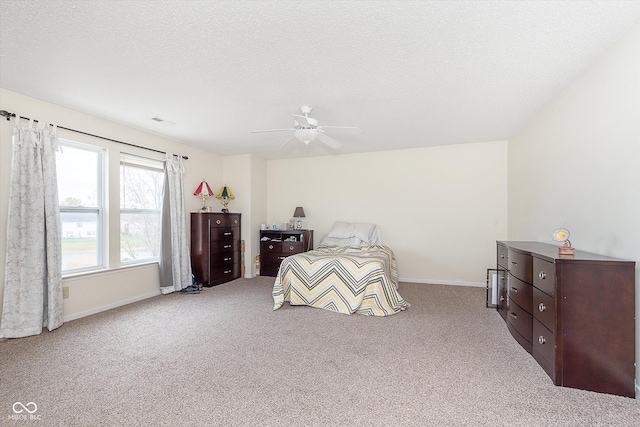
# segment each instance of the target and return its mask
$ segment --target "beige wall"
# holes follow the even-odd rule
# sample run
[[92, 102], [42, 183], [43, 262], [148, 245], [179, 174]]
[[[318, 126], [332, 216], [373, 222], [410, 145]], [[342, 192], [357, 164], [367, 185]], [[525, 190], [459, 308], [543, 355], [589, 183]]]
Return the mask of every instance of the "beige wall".
[[267, 160], [258, 157], [252, 156], [251, 161], [252, 188], [251, 197], [251, 211], [252, 215], [251, 219], [250, 229], [247, 230], [249, 234], [248, 240], [252, 241], [251, 252], [245, 250], [245, 255], [247, 266], [247, 277], [253, 277], [256, 275], [255, 260], [260, 253], [259, 231], [261, 223], [267, 223], [267, 191], [268, 187], [267, 178]]
[[267, 163], [267, 208], [269, 224], [286, 222], [292, 216], [296, 206], [303, 206], [305, 211], [304, 226], [314, 230], [315, 247], [336, 220], [375, 223], [379, 225], [384, 243], [393, 249], [397, 259], [399, 275], [405, 281], [484, 286], [487, 269], [495, 265], [495, 240], [506, 238], [507, 142], [499, 141], [404, 150], [271, 161]]
[[[99, 273], [87, 274], [63, 280], [64, 286], [69, 286], [69, 298], [64, 300], [64, 317], [68, 320], [159, 294], [158, 263], [119, 269], [119, 218], [117, 214], [119, 207], [119, 150], [162, 160], [165, 155], [118, 144], [60, 129], [57, 134], [62, 138], [107, 148], [109, 179], [108, 187], [109, 231], [108, 240], [117, 243], [110, 245], [108, 270]], [[191, 195], [201, 180], [205, 177], [213, 189], [223, 184], [222, 156], [202, 151], [177, 142], [159, 137], [12, 92], [0, 89], [0, 108], [35, 119], [138, 145], [188, 156], [189, 160], [185, 160], [185, 203], [187, 212], [197, 210], [201, 204], [200, 200]], [[3, 119], [0, 124], [0, 259], [6, 260], [6, 236], [9, 183], [11, 160], [13, 120], [7, 121]], [[0, 277], [4, 278], [5, 263], [0, 261]], [[3, 292], [4, 280], [0, 280], [0, 302]], [[207, 204], [214, 203], [210, 199]]]
[[[513, 240], [531, 240], [554, 243], [551, 236], [554, 229], [563, 226], [570, 229], [572, 245], [579, 249], [636, 261], [636, 331], [640, 330], [638, 278], [640, 259], [640, 26], [638, 26], [600, 61], [533, 119], [519, 135], [509, 142], [508, 237]], [[640, 339], [636, 339], [636, 354], [640, 356]]]
[[224, 181], [231, 189], [236, 199], [230, 202], [229, 207], [230, 212], [237, 212], [242, 213], [242, 235], [245, 245], [244, 257], [245, 261], [245, 276], [250, 278], [256, 275], [254, 259], [260, 253], [258, 229], [261, 223], [265, 221], [266, 217], [266, 160], [252, 155], [240, 155], [236, 156], [228, 156], [223, 159]]

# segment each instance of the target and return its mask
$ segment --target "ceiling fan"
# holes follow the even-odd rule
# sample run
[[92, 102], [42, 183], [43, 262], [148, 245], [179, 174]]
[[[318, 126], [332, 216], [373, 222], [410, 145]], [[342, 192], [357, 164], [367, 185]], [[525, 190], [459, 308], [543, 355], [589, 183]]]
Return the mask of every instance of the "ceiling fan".
[[312, 142], [318, 140], [332, 148], [336, 149], [342, 146], [342, 144], [324, 133], [324, 129], [348, 129], [361, 130], [357, 127], [343, 126], [319, 126], [317, 120], [308, 116], [313, 108], [309, 106], [304, 106], [300, 108], [303, 115], [293, 114], [294, 120], [294, 127], [287, 129], [274, 129], [250, 131], [250, 133], [273, 132], [290, 131], [294, 131], [294, 135], [286, 143], [295, 138], [307, 145]]

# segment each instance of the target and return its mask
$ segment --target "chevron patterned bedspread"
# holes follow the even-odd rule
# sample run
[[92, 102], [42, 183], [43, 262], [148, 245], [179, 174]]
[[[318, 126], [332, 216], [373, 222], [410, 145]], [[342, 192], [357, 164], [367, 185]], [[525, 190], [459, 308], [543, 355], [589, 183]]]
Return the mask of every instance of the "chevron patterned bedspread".
[[274, 310], [279, 309], [287, 300], [292, 305], [305, 305], [347, 314], [357, 313], [374, 316], [389, 316], [404, 310], [411, 306], [398, 294], [398, 278], [395, 257], [391, 249], [385, 246], [349, 247], [321, 246], [315, 250], [287, 257], [282, 262], [273, 288]]

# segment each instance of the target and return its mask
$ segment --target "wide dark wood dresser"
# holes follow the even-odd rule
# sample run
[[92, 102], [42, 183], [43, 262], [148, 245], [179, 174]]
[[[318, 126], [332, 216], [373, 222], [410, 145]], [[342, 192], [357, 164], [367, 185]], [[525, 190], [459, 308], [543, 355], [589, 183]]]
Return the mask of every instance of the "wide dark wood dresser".
[[260, 275], [276, 277], [280, 267], [282, 260], [289, 256], [308, 251], [313, 249], [313, 230], [299, 229], [293, 230], [260, 230]]
[[531, 354], [556, 385], [635, 398], [635, 262], [622, 260], [576, 250], [574, 255], [558, 255], [558, 246], [535, 242], [497, 241], [498, 311], [506, 321], [508, 329], [521, 346]]
[[207, 287], [222, 284], [240, 277], [241, 267], [241, 213], [222, 213], [196, 212], [191, 214], [191, 260], [192, 268], [196, 281]]

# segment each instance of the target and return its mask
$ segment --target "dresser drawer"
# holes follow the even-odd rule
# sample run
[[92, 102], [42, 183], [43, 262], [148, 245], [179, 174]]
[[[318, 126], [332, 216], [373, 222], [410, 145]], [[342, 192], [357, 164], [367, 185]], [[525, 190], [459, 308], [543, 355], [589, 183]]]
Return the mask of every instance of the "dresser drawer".
[[532, 345], [530, 341], [530, 336], [526, 339], [517, 331], [511, 323], [507, 321], [507, 327], [509, 331], [513, 337], [528, 353], [532, 353]]
[[532, 337], [532, 315], [527, 312], [518, 305], [518, 304], [511, 300], [508, 307], [507, 312], [507, 320], [530, 344]]
[[506, 320], [507, 301], [507, 297], [506, 288], [499, 285], [498, 290], [498, 297], [497, 310], [504, 320]]
[[497, 244], [497, 263], [500, 268], [508, 269], [508, 252], [506, 246], [501, 244]]
[[534, 318], [538, 319], [548, 329], [553, 332], [555, 331], [556, 310], [555, 303], [555, 299], [534, 287], [533, 290], [533, 312]]
[[286, 256], [299, 253], [303, 252], [304, 248], [304, 243], [302, 242], [282, 242], [281, 247], [282, 253], [288, 255]]
[[510, 299], [518, 304], [522, 308], [530, 314], [532, 310], [532, 285], [528, 284], [509, 274], [509, 295]]
[[506, 320], [507, 300], [507, 293], [506, 276], [508, 273], [504, 270], [498, 270], [498, 281], [497, 279], [498, 287], [498, 293], [497, 310], [504, 320]]
[[276, 263], [279, 265], [288, 255], [284, 254], [281, 252], [264, 252], [262, 253], [261, 254], [261, 262], [264, 263]]
[[555, 296], [555, 264], [551, 262], [534, 257], [533, 262], [533, 282], [534, 286], [551, 296]]
[[555, 373], [555, 334], [548, 329], [540, 322], [536, 318], [533, 321], [533, 336], [532, 355], [554, 382], [556, 382]]
[[223, 240], [219, 241], [212, 241], [210, 245], [210, 251], [212, 255], [215, 254], [238, 251], [240, 250], [240, 243], [236, 240]]
[[211, 228], [228, 227], [240, 227], [240, 220], [239, 215], [218, 215], [212, 219], [211, 217], [210, 226]]
[[236, 252], [227, 252], [221, 253], [211, 257], [210, 264], [212, 269], [218, 267], [229, 266], [240, 262], [240, 257], [239, 252], [235, 251]]
[[214, 285], [227, 282], [240, 277], [240, 264], [235, 264], [228, 266], [218, 267], [212, 270], [212, 284]]
[[512, 275], [521, 280], [527, 283], [532, 284], [533, 282], [532, 277], [532, 273], [533, 263], [531, 255], [518, 252], [508, 249], [508, 269]]
[[282, 246], [281, 242], [265, 241], [267, 242], [261, 242], [260, 251], [261, 249], [261, 256], [264, 256], [264, 254], [269, 253], [280, 253], [281, 251]]
[[211, 228], [210, 237], [211, 241], [230, 240], [235, 240], [240, 238], [240, 232], [239, 228], [221, 227]]

